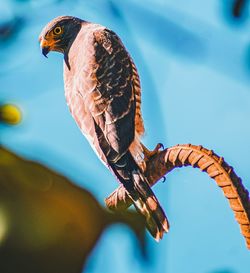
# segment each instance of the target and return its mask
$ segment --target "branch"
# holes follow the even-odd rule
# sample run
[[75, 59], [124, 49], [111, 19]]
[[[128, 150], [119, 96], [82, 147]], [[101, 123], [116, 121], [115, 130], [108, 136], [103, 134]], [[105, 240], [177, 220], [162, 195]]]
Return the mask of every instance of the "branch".
[[[248, 249], [250, 249], [250, 203], [249, 194], [243, 185], [241, 179], [237, 176], [232, 167], [227, 164], [222, 157], [220, 157], [211, 150], [198, 146], [188, 144], [186, 145], [177, 145], [159, 152], [156, 156], [152, 157], [147, 164], [145, 174], [151, 186], [152, 186], [162, 177], [174, 169], [185, 166], [191, 166], [207, 173], [217, 184], [222, 190], [225, 196], [228, 200], [231, 208], [234, 212], [235, 217], [240, 226], [241, 232], [245, 238]], [[132, 203], [123, 186], [121, 185], [105, 200], [107, 207], [112, 210], [123, 210], [128, 208]]]

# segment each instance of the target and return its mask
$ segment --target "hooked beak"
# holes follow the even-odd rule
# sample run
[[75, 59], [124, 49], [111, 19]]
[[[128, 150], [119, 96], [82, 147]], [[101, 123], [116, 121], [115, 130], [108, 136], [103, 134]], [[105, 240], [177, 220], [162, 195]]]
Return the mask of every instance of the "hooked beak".
[[44, 38], [40, 38], [39, 41], [40, 39], [40, 45], [42, 52], [43, 55], [47, 58], [48, 58], [47, 55], [50, 51], [51, 49], [49, 42]]
[[54, 39], [48, 40], [44, 38], [41, 38], [40, 41], [40, 45], [42, 52], [42, 53], [47, 59], [47, 56], [49, 52], [54, 50], [55, 52], [56, 48], [56, 43], [59, 41], [52, 40]]
[[48, 58], [47, 55], [50, 51], [50, 48], [48, 47], [42, 47], [42, 54], [47, 58]]

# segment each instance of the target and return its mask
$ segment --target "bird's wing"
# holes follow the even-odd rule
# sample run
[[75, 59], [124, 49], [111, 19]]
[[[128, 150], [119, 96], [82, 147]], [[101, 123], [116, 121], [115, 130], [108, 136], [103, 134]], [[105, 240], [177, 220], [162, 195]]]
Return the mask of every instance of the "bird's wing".
[[141, 90], [140, 79], [135, 65], [132, 59], [131, 58], [132, 67], [133, 81], [133, 85], [135, 94], [136, 104], [135, 123], [135, 129], [139, 136], [143, 135], [145, 130], [141, 112]]
[[102, 132], [106, 140], [113, 150], [119, 155], [121, 155], [125, 153], [134, 139], [135, 133], [135, 125], [136, 105], [135, 90], [133, 82], [133, 65], [130, 57], [117, 35], [113, 32], [107, 29], [94, 31], [94, 43], [96, 68], [95, 72], [96, 82], [96, 86], [91, 95], [94, 103], [89, 104], [90, 113], [91, 112], [96, 124]]

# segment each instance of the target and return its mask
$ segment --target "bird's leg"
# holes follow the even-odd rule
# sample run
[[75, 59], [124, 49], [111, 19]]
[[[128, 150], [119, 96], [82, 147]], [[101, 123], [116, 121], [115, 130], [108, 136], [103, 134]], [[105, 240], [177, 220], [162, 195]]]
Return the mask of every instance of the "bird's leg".
[[154, 149], [155, 150], [148, 150], [141, 142], [142, 150], [143, 148], [144, 162], [145, 166], [144, 166], [145, 168], [149, 160], [160, 152], [160, 149], [164, 149], [164, 145], [162, 143], [158, 143]]

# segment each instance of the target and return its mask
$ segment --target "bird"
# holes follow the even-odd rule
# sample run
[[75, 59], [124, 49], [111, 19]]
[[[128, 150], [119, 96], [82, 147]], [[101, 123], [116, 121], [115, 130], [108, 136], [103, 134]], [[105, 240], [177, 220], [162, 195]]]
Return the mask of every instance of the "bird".
[[153, 192], [143, 171], [144, 156], [142, 152], [149, 152], [141, 142], [141, 138], [145, 132], [141, 109], [141, 87], [138, 72], [134, 62], [118, 35], [113, 31], [106, 27], [96, 23], [89, 22], [73, 16], [58, 16], [51, 21], [42, 29], [39, 39], [42, 54], [46, 57], [52, 51], [62, 53], [64, 57], [64, 86], [66, 101], [72, 115], [78, 126], [100, 159], [124, 187], [137, 211], [144, 216], [147, 229], [158, 242], [169, 229], [168, 219], [157, 198]]

